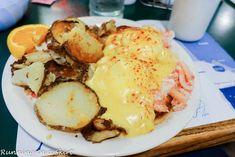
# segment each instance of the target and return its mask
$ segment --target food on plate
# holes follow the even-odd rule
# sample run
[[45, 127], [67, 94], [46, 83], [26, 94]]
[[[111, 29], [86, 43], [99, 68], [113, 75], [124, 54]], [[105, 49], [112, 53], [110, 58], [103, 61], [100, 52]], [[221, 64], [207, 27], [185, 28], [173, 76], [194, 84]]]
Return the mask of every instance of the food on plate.
[[[180, 68], [177, 57], [168, 49], [164, 45], [162, 40], [163, 36], [160, 32], [153, 28], [149, 27], [138, 28], [128, 27], [120, 27], [116, 33], [114, 33], [107, 37], [104, 49], [104, 56], [96, 64], [96, 68], [91, 79], [90, 79], [85, 83], [96, 92], [100, 100], [101, 105], [107, 108], [107, 110], [101, 117], [105, 119], [111, 119], [113, 123], [123, 128], [127, 131], [127, 136], [135, 136], [147, 133], [151, 131], [155, 128], [155, 117], [162, 112], [167, 113], [174, 109], [179, 108], [185, 104], [187, 99], [180, 91], [178, 91], [180, 84], [178, 87], [178, 76], [175, 70]], [[192, 89], [184, 88], [182, 85], [182, 91], [189, 94]], [[185, 72], [181, 68], [182, 80], [184, 80]], [[176, 108], [171, 104], [171, 100], [175, 103]], [[175, 75], [175, 79], [170, 75]], [[188, 81], [193, 81], [190, 77]], [[190, 86], [185, 81], [186, 86]]]
[[34, 96], [39, 96], [46, 91], [48, 91], [54, 83], [68, 81], [77, 81], [84, 82], [88, 77], [88, 71], [89, 65], [77, 62], [76, 63], [71, 59], [66, 56], [61, 56], [50, 50], [38, 50], [28, 54], [24, 55], [22, 59], [15, 61], [12, 65], [12, 73], [13, 77], [12, 80], [13, 84], [18, 85], [24, 87], [29, 95]]
[[110, 20], [110, 21], [103, 23], [100, 27], [96, 26], [97, 25], [91, 26], [89, 27], [90, 31], [94, 32], [96, 34], [100, 37], [103, 38], [117, 31], [116, 24], [115, 26], [115, 22], [114, 20]]
[[28, 94], [36, 98], [35, 107], [35, 111], [41, 123], [51, 128], [67, 132], [80, 132], [86, 140], [96, 143], [115, 137], [133, 137], [149, 133], [157, 127], [156, 125], [164, 121], [171, 112], [183, 110], [185, 107], [193, 89], [194, 76], [186, 64], [179, 60], [175, 54], [171, 49], [171, 41], [174, 35], [172, 31], [161, 32], [155, 28], [151, 27], [138, 27], [122, 26], [116, 27], [113, 20], [104, 23], [100, 26], [88, 26], [77, 18], [68, 18], [61, 20], [55, 21], [52, 25], [43, 43], [37, 46], [35, 50], [28, 54], [24, 54], [21, 58], [12, 64], [13, 84], [24, 87]]
[[26, 59], [28, 64], [36, 62], [46, 63], [51, 60], [52, 60], [52, 56], [50, 55], [51, 54], [43, 51], [34, 51], [34, 52], [24, 55], [24, 56]]
[[63, 20], [58, 20], [53, 23], [50, 29], [51, 36], [52, 36], [54, 40], [58, 42], [58, 43], [62, 45], [63, 43], [69, 39], [73, 35], [71, 31], [75, 26], [77, 24], [79, 26], [85, 26], [85, 24], [81, 21], [77, 20], [79, 19], [73, 18], [75, 19], [68, 18]]
[[51, 28], [50, 29], [51, 35], [59, 44], [63, 44], [66, 50], [69, 54], [70, 56], [83, 63], [93, 63], [100, 59], [103, 55], [102, 48], [103, 48], [103, 44], [97, 35], [88, 29], [88, 27], [81, 21], [77, 19], [73, 20], [73, 18], [68, 18], [70, 19], [61, 20], [54, 22]]
[[44, 79], [44, 68], [45, 70], [43, 63], [39, 62], [35, 62], [30, 65], [18, 70], [16, 70], [13, 72], [12, 83], [16, 85], [25, 87], [29, 88], [36, 94], [37, 94], [41, 87], [43, 79]]
[[86, 140], [91, 141], [94, 143], [99, 143], [105, 140], [119, 136], [121, 132], [119, 130], [115, 129], [111, 130], [106, 130], [98, 131], [87, 134], [83, 133], [83, 137], [84, 136]]
[[99, 112], [100, 108], [98, 98], [94, 92], [89, 88], [85, 85], [79, 82], [62, 82], [52, 87], [49, 91], [45, 92], [36, 100], [35, 105], [35, 111], [40, 121], [47, 126], [63, 131], [74, 132], [78, 131], [82, 128], [88, 124], [96, 117]]
[[18, 59], [21, 59], [23, 55], [34, 51], [35, 50], [35, 46], [41, 44], [45, 39], [49, 28], [47, 25], [39, 24], [32, 24], [30, 25], [25, 25], [17, 28], [10, 32], [7, 39], [7, 44], [10, 51], [13, 56]]
[[83, 136], [86, 140], [91, 141], [94, 143], [98, 143], [103, 141], [104, 140], [116, 137], [120, 135], [121, 134], [126, 134], [126, 130], [113, 124], [112, 120], [108, 120], [100, 118], [95, 118], [92, 123], [91, 123], [82, 129], [81, 132]]

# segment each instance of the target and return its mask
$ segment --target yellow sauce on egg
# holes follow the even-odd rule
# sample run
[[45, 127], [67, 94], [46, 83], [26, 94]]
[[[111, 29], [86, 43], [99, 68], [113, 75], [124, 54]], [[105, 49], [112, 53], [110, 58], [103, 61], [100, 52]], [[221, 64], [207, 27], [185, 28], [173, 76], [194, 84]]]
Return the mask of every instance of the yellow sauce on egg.
[[170, 51], [162, 46], [161, 34], [154, 29], [150, 28], [127, 28], [129, 29], [122, 30], [114, 34], [110, 35], [106, 41], [106, 46], [104, 49], [104, 57], [97, 62], [95, 71], [91, 79], [85, 83], [96, 92], [102, 106], [107, 108], [107, 110], [102, 116], [102, 118], [111, 119], [114, 124], [124, 128], [127, 132], [127, 136], [130, 137], [147, 133], [153, 130], [155, 127], [154, 123], [155, 115], [153, 107], [154, 99], [153, 91], [160, 88], [163, 80], [168, 77], [170, 73], [174, 70], [176, 63], [176, 58]]

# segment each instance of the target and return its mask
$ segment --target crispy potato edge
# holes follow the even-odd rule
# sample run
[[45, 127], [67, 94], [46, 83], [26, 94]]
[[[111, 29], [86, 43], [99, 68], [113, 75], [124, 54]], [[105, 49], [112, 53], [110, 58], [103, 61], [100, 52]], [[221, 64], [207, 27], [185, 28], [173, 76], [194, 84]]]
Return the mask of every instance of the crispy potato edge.
[[[84, 126], [80, 128], [75, 129], [70, 127], [63, 126], [57, 125], [48, 125], [44, 120], [40, 114], [38, 108], [37, 109], [37, 104], [34, 104], [34, 112], [35, 112], [37, 117], [38, 117], [39, 122], [40, 122], [47, 127], [53, 129], [61, 131], [66, 132], [76, 133], [81, 131], [82, 129], [86, 127], [92, 123], [94, 119], [95, 119], [102, 114], [106, 112], [106, 108], [105, 108], [100, 105], [99, 98], [95, 92], [89, 87], [85, 84], [81, 82], [77, 81], [66, 81], [69, 82], [75, 82], [79, 83], [84, 87], [94, 94], [95, 96], [97, 101], [95, 102], [97, 103], [99, 108], [95, 116]], [[64, 82], [56, 82], [58, 83], [54, 83], [50, 89], [52, 89], [53, 88], [61, 83], [66, 83]], [[49, 92], [47, 91], [45, 92], [41, 95], [41, 96], [47, 92]]]

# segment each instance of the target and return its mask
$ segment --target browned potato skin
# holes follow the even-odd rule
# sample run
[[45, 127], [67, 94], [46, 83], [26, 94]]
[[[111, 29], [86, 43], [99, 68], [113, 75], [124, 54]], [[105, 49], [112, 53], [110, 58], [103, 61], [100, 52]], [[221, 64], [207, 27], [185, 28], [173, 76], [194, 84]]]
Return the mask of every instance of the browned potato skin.
[[[87, 127], [93, 123], [93, 122], [96, 118], [98, 116], [103, 112], [104, 108], [101, 107], [98, 113], [97, 112], [97, 116], [94, 116], [96, 117], [89, 122], [91, 123], [89, 123], [85, 126], [81, 128], [75, 128], [77, 129], [68, 127], [57, 125], [48, 125], [43, 119], [39, 113], [38, 108], [37, 110], [36, 106], [34, 106], [34, 110], [40, 122], [44, 125], [52, 129], [53, 129], [65, 132], [77, 133], [81, 131], [83, 129]], [[116, 128], [115, 130], [117, 130]]]
[[[40, 114], [38, 109], [37, 108], [35, 104], [34, 106], [34, 111], [36, 114], [36, 115], [41, 123], [49, 128], [65, 132], [76, 133], [81, 132], [81, 130], [87, 127], [92, 124], [94, 119], [95, 119], [99, 116], [106, 112], [106, 108], [105, 108], [100, 105], [99, 98], [95, 92], [89, 87], [86, 84], [79, 82], [80, 83], [86, 88], [86, 91], [84, 92], [93, 92], [95, 95], [97, 99], [97, 102], [99, 106], [99, 109], [96, 114], [85, 126], [78, 128], [74, 128], [58, 125], [51, 125], [45, 122]], [[54, 84], [50, 85], [50, 89], [62, 82], [55, 82]], [[76, 81], [66, 81], [69, 82], [78, 82]]]
[[[82, 63], [94, 63], [98, 61], [102, 56], [103, 58], [103, 46], [102, 39], [96, 34], [90, 30], [88, 26], [83, 23], [83, 22], [76, 18], [68, 18], [63, 20], [59, 20], [53, 23], [52, 27], [50, 28], [50, 32], [48, 33], [48, 37], [50, 36], [63, 47], [67, 50], [66, 51], [73, 59], [78, 61]], [[84, 40], [84, 33], [86, 34], [88, 38]]]
[[93, 133], [86, 137], [86, 140], [90, 141], [94, 143], [99, 143], [105, 140], [112, 138], [114, 138], [120, 135], [121, 134], [120, 130], [116, 129], [112, 129], [114, 130], [105, 130], [93, 132]]
[[95, 26], [97, 25], [93, 26], [91, 26], [90, 25], [89, 30], [94, 33], [100, 37], [102, 37], [102, 38], [116, 32], [117, 30], [117, 26], [116, 28], [115, 21], [113, 20], [109, 20], [111, 21], [106, 22], [101, 25], [101, 27]]
[[[103, 52], [102, 50], [103, 48], [99, 50], [94, 53], [88, 53], [84, 47], [81, 47], [79, 43], [81, 39], [79, 36], [76, 36], [72, 39], [71, 39], [64, 43], [64, 46], [67, 52], [71, 57], [76, 59], [77, 60], [82, 63], [96, 63], [99, 59], [103, 57]], [[97, 39], [96, 35], [94, 33], [88, 32], [89, 34]], [[103, 45], [98, 39], [97, 42]]]
[[64, 42], [62, 38], [63, 38], [63, 34], [70, 31], [74, 28], [76, 24], [80, 23], [86, 25], [83, 22], [76, 18], [70, 17], [71, 18], [67, 18], [62, 20], [58, 20], [53, 23], [47, 35], [47, 37], [49, 36], [54, 38], [54, 40], [56, 40], [59, 44], [63, 44], [63, 42]]
[[64, 37], [62, 37], [64, 33], [69, 32], [74, 26], [75, 25], [71, 22], [59, 21], [55, 21], [57, 22], [54, 22], [50, 29], [50, 32], [52, 36], [58, 43], [63, 44], [63, 40], [62, 38]]
[[53, 129], [58, 130], [65, 132], [69, 132], [74, 133], [81, 132], [79, 131], [83, 128], [76, 129], [68, 127], [57, 125], [58, 126], [53, 125], [49, 125], [45, 122], [44, 121], [40, 114], [39, 113], [38, 109], [37, 109], [35, 105], [34, 110], [40, 122], [46, 126]]
[[[94, 143], [99, 143], [105, 140], [112, 138], [114, 138], [120, 135], [121, 134], [127, 134], [126, 130], [123, 128], [119, 127], [114, 124], [113, 124], [112, 120], [108, 120], [97, 117], [90, 123], [90, 124], [83, 128], [82, 128], [81, 132], [83, 136], [85, 139]], [[102, 112], [101, 115], [103, 114]]]
[[111, 120], [106, 120], [101, 118], [97, 118], [93, 120], [93, 124], [95, 128], [96, 129], [101, 131], [104, 130], [111, 130], [115, 128], [115, 127]]
[[49, 128], [65, 132], [74, 133], [79, 133], [80, 132], [82, 128], [75, 128], [77, 129], [68, 127], [57, 125], [49, 125], [45, 122], [43, 121], [41, 117], [36, 108], [34, 108], [36, 114], [38, 118], [41, 123]]

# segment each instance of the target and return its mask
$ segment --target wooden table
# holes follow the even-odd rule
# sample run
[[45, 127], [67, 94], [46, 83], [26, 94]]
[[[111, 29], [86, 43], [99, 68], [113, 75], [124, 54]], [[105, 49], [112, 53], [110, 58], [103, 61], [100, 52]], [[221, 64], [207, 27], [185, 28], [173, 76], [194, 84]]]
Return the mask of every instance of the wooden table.
[[[213, 124], [196, 127], [183, 130], [178, 135], [167, 142], [153, 149], [143, 153], [135, 155], [133, 156], [152, 156], [156, 155], [163, 156], [167, 156], [200, 149], [225, 143], [235, 141], [235, 119]], [[69, 16], [88, 16], [88, 0], [69, 0], [71, 1], [63, 0], [59, 0], [51, 7], [31, 3], [29, 9], [24, 17], [15, 27], [25, 24], [34, 23], [44, 23], [48, 24], [57, 19]], [[211, 34], [230, 55], [235, 59], [235, 46], [234, 42], [235, 36], [235, 5], [229, 2], [222, 2], [219, 8], [207, 31]], [[12, 118], [7, 109], [1, 93], [0, 98], [0, 120], [1, 124], [0, 135], [0, 150], [4, 148], [6, 150], [15, 150], [17, 127], [18, 126], [14, 119]], [[149, 19], [168, 20], [170, 15], [170, 11], [160, 9], [145, 7], [138, 2], [134, 5], [125, 7], [124, 17], [130, 19], [134, 20]], [[2, 73], [5, 64], [10, 54], [7, 48], [6, 41], [7, 36], [12, 29], [11, 28], [0, 33], [0, 48], [1, 56], [0, 69]], [[225, 25], [222, 18], [225, 14], [229, 14], [228, 19], [229, 22]]]
[[139, 157], [154, 156], [167, 156], [174, 155], [191, 151], [205, 148], [222, 144], [235, 141], [235, 119], [231, 120], [201, 126], [185, 129], [183, 130], [173, 138], [158, 147], [152, 149], [146, 152], [139, 154], [133, 156]]

